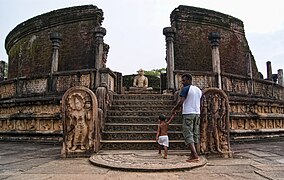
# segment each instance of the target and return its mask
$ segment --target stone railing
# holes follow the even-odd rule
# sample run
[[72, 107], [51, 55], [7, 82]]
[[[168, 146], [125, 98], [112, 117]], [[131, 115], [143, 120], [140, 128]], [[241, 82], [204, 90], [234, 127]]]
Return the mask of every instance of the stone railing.
[[[44, 139], [48, 136], [59, 137], [62, 135], [62, 129], [61, 110], [60, 105], [63, 94], [69, 89], [76, 86], [85, 87], [93, 91], [100, 88], [95, 88], [95, 78], [96, 70], [92, 69], [79, 71], [61, 72], [54, 73], [52, 76], [46, 76], [34, 78], [21, 78], [0, 82], [0, 133], [3, 137], [12, 138], [12, 136], [31, 138], [36, 136]], [[98, 102], [102, 111], [101, 116], [105, 117], [106, 111], [112, 100], [112, 95], [115, 89], [114, 84], [115, 76], [111, 75], [109, 76], [106, 72], [105, 77], [109, 78], [103, 83], [104, 85], [105, 96], [100, 97], [101, 94], [97, 94], [98, 98], [102, 103]], [[101, 127], [103, 127], [104, 120]]]
[[232, 95], [247, 95], [255, 97], [270, 99], [284, 100], [284, 87], [271, 81], [260, 79], [249, 79], [251, 78], [236, 75], [228, 74], [223, 74], [222, 77], [222, 84], [223, 90]]
[[[272, 81], [265, 80], [261, 79], [251, 79], [248, 77], [238, 75], [223, 73], [221, 77], [222, 77], [222, 90], [226, 92], [227, 94], [232, 95], [248, 96], [261, 98], [270, 99], [284, 100], [284, 87], [277, 84]], [[197, 72], [175, 71], [175, 86], [177, 90], [182, 86], [181, 82], [181, 78], [182, 74], [187, 73], [192, 74], [193, 78], [193, 84], [197, 86], [202, 89], [213, 87], [217, 87], [217, 83], [216, 76], [213, 72]]]
[[94, 90], [94, 75], [96, 70], [92, 69], [88, 69], [88, 70], [61, 72], [56, 73], [51, 76], [50, 75], [46, 76], [30, 78], [21, 77], [21, 78], [7, 80], [7, 81], [0, 82], [0, 99], [7, 99], [17, 97], [40, 96], [50, 94], [62, 94], [71, 87], [76, 86], [83, 86]]

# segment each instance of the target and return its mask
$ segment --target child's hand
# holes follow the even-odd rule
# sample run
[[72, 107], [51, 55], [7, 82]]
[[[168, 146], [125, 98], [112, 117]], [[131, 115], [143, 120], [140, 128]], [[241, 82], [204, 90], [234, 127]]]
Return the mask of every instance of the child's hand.
[[156, 141], [157, 143], [159, 138], [157, 137], [156, 137]]

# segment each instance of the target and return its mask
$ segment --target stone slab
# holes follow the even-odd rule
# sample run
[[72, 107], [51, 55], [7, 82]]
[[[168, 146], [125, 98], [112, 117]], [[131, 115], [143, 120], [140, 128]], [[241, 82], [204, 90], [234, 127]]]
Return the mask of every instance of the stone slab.
[[167, 171], [188, 170], [203, 166], [207, 163], [207, 159], [201, 155], [199, 162], [189, 163], [185, 161], [188, 159], [188, 156], [184, 154], [169, 154], [168, 159], [164, 159], [161, 155], [156, 152], [158, 151], [105, 151], [92, 155], [89, 159], [91, 163], [98, 166], [122, 170], [127, 171]]
[[248, 152], [256, 156], [261, 157], [269, 157], [276, 156], [278, 155], [268, 152], [254, 150], [251, 150]]

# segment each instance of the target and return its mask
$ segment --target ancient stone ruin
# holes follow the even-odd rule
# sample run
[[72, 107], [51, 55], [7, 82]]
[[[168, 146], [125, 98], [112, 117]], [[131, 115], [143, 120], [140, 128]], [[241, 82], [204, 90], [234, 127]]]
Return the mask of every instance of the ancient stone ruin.
[[[121, 73], [113, 72], [106, 67], [107, 57], [109, 46], [104, 41], [104, 37], [106, 33], [106, 29], [101, 26], [103, 19], [103, 11], [97, 7], [92, 5], [88, 5], [61, 9], [37, 16], [26, 21], [20, 24], [9, 33], [6, 39], [5, 47], [9, 57], [8, 79], [0, 83], [0, 125], [1, 139], [8, 140], [55, 141], [59, 141], [68, 139], [63, 149], [64, 155], [68, 155], [69, 151], [75, 152], [79, 149], [74, 147], [69, 147], [69, 142], [80, 141], [75, 139], [70, 140], [71, 136], [76, 136], [76, 131], [70, 130], [76, 126], [79, 117], [84, 117], [79, 110], [74, 109], [70, 104], [77, 102], [82, 103], [82, 98], [89, 97], [91, 104], [91, 108], [97, 109], [84, 113], [91, 114], [95, 117], [85, 120], [92, 124], [87, 124], [88, 130], [88, 141], [84, 140], [82, 148], [98, 150], [99, 146], [95, 146], [96, 137], [94, 128], [97, 120], [104, 117], [107, 110], [104, 99], [103, 92], [108, 91], [107, 95], [113, 92], [120, 92], [121, 88], [118, 86], [121, 81]], [[74, 92], [76, 96], [63, 95], [71, 90], [78, 86], [78, 92]], [[93, 97], [97, 97], [90, 92], [99, 93], [98, 100]], [[84, 90], [88, 93], [80, 92]], [[68, 135], [69, 130], [72, 135]]]
[[[173, 10], [170, 17], [171, 26], [163, 29], [166, 40], [166, 49], [167, 73], [161, 75], [160, 82], [162, 88], [158, 91], [154, 90], [150, 93], [125, 93], [123, 86], [123, 77], [121, 72], [115, 72], [107, 67], [107, 55], [111, 47], [103, 41], [107, 30], [101, 26], [104, 19], [102, 10], [92, 5], [88, 5], [61, 9], [43, 14], [30, 19], [20, 24], [11, 31], [6, 38], [5, 47], [9, 57], [8, 79], [4, 80], [1, 73], [0, 92], [0, 140], [63, 142], [62, 157], [70, 157], [87, 156], [102, 149], [156, 149], [155, 135], [158, 115], [162, 113], [169, 113], [176, 101], [176, 97], [181, 86], [180, 82], [182, 73], [189, 73], [193, 75], [193, 83], [203, 90], [201, 122], [201, 138], [200, 151], [206, 154], [217, 153], [225, 157], [231, 157], [230, 142], [251, 139], [284, 136], [284, 95], [283, 70], [279, 69], [277, 74], [272, 74], [271, 62], [267, 62], [268, 77], [264, 80], [259, 74], [254, 57], [247, 42], [242, 21], [236, 18], [217, 12], [205, 9], [187, 6], [180, 6]], [[171, 149], [186, 149], [181, 132], [181, 119], [178, 114], [170, 128], [169, 133]]]
[[268, 76], [267, 79], [262, 79], [258, 72], [254, 57], [247, 42], [242, 21], [238, 19], [215, 11], [199, 8], [187, 6], [178, 6], [171, 14], [171, 27], [166, 27], [163, 32], [166, 37], [167, 47], [167, 68], [169, 71], [167, 80], [168, 88], [179, 89], [182, 74], [188, 72], [193, 75], [193, 83], [204, 90], [212, 87], [216, 87], [224, 91], [228, 97], [230, 108], [230, 119], [229, 123], [231, 140], [239, 140], [251, 138], [263, 138], [271, 136], [277, 137], [283, 135], [284, 131], [284, 100], [283, 75], [283, 70], [279, 69], [277, 74], [278, 80], [273, 81], [272, 76], [271, 62], [267, 63]]

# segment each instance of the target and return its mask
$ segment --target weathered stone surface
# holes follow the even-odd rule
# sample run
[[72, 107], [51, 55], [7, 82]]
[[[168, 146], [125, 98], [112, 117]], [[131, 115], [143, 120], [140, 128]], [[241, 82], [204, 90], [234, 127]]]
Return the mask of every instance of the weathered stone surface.
[[[212, 32], [218, 32], [221, 36], [221, 42], [219, 47], [221, 59], [221, 66], [222, 72], [233, 73], [246, 76], [247, 72], [246, 64], [245, 60], [246, 52], [249, 52], [249, 47], [245, 35], [243, 24], [243, 22], [237, 18], [214, 11], [201, 8], [180, 5], [171, 12], [171, 21], [172, 27], [176, 29], [176, 33], [174, 39], [175, 65], [175, 70], [198, 71], [208, 71], [212, 72], [211, 51], [210, 43], [208, 41], [208, 35]], [[254, 60], [253, 58], [252, 63], [253, 76], [258, 78], [258, 71]]]
[[99, 151], [100, 135], [100, 126], [101, 120], [98, 115], [98, 104], [97, 99], [94, 93], [89, 89], [85, 87], [81, 86], [77, 86], [71, 88], [66, 91], [62, 98], [62, 110], [63, 132], [64, 136], [63, 138], [62, 157], [76, 157], [89, 155], [91, 153]]
[[[204, 166], [207, 162], [206, 158], [201, 156], [199, 162], [195, 163], [190, 163], [186, 162], [187, 156], [185, 155], [176, 155], [169, 154], [167, 161], [162, 156], [156, 152], [150, 151], [137, 151], [136, 153], [130, 152], [112, 151], [114, 152], [101, 152], [97, 154], [90, 157], [90, 160], [94, 165], [110, 168], [122, 170], [133, 171], [148, 171], [152, 172], [159, 171], [171, 171], [184, 170], [188, 170], [199, 167]], [[147, 159], [147, 161], [144, 160]]]
[[[56, 137], [59, 139], [62, 134], [62, 123], [60, 115], [60, 100], [64, 92], [68, 89], [75, 86], [83, 86], [92, 90], [96, 90], [98, 84], [106, 87], [109, 96], [105, 99], [107, 108], [112, 104], [114, 109], [101, 111], [101, 117], [105, 120], [100, 127], [105, 123], [123, 123], [127, 124], [156, 123], [156, 117], [161, 113], [170, 113], [171, 105], [175, 105], [174, 96], [169, 95], [145, 94], [115, 95], [113, 104], [111, 94], [121, 86], [117, 83], [122, 80], [117, 80], [108, 68], [98, 69], [105, 66], [108, 48], [102, 38], [106, 33], [105, 29], [101, 27], [102, 11], [95, 6], [90, 5], [61, 9], [35, 17], [17, 26], [7, 37], [6, 48], [11, 60], [11, 78], [0, 83], [0, 128], [1, 138], [7, 137], [11, 139], [17, 138], [25, 141], [30, 137], [37, 139]], [[248, 47], [244, 34], [243, 24], [240, 20], [214, 11], [180, 5], [171, 15], [172, 27], [177, 26], [175, 40], [176, 69], [174, 73], [175, 87], [179, 89], [181, 74], [190, 72], [193, 76], [193, 83], [202, 89], [216, 87], [216, 78], [211, 69], [210, 50], [210, 44], [207, 37], [211, 31], [221, 33], [220, 49], [222, 66], [222, 88], [229, 97], [230, 109], [230, 122], [231, 136], [233, 140], [242, 140], [246, 138], [260, 138], [284, 136], [284, 87], [271, 81], [255, 78], [256, 69], [254, 59], [251, 60], [253, 76], [244, 75], [247, 69], [245, 64], [252, 56], [251, 52], [245, 53]], [[63, 40], [59, 50], [60, 60], [58, 72], [50, 75], [52, 43], [49, 38], [50, 33], [62, 33]], [[96, 64], [93, 59], [100, 60], [98, 68], [94, 68]], [[180, 124], [182, 120], [178, 116], [174, 123]], [[155, 84], [159, 84], [160, 79], [156, 77]], [[131, 125], [137, 130], [139, 126]], [[148, 129], [147, 125], [141, 129]], [[132, 130], [127, 125], [127, 130]], [[121, 130], [122, 126], [116, 126]], [[102, 82], [96, 81], [101, 78]]]
[[[171, 110], [174, 105], [173, 95], [149, 94], [139, 94], [135, 95], [131, 94], [127, 94], [123, 95], [114, 95], [113, 105], [107, 113], [107, 117], [104, 129], [102, 136], [102, 149], [156, 149], [157, 145], [155, 138], [157, 129], [158, 121], [158, 116], [161, 114], [165, 114], [170, 115]], [[172, 123], [169, 128], [170, 149], [184, 149], [186, 148], [183, 140], [183, 136], [181, 132], [181, 116], [177, 115]]]
[[209, 88], [204, 90], [201, 102], [202, 102], [201, 106], [200, 125], [200, 151], [203, 153], [207, 153], [211, 154], [216, 152], [224, 157], [232, 157], [232, 152], [230, 148], [230, 144], [229, 109], [229, 103], [228, 98], [224, 91], [217, 88]]
[[8, 78], [23, 77], [21, 76], [31, 77], [48, 74], [51, 70], [52, 48], [52, 44], [49, 38], [49, 34], [53, 32], [57, 32], [62, 34], [62, 42], [59, 50], [60, 54], [58, 66], [58, 71], [65, 71], [87, 69], [95, 68], [95, 61], [93, 31], [94, 28], [101, 25], [103, 18], [103, 11], [92, 5], [87, 5], [85, 6], [80, 6], [56, 10], [48, 13], [37, 16], [20, 24], [9, 33], [6, 39], [5, 46], [7, 53], [9, 56], [9, 67]]

